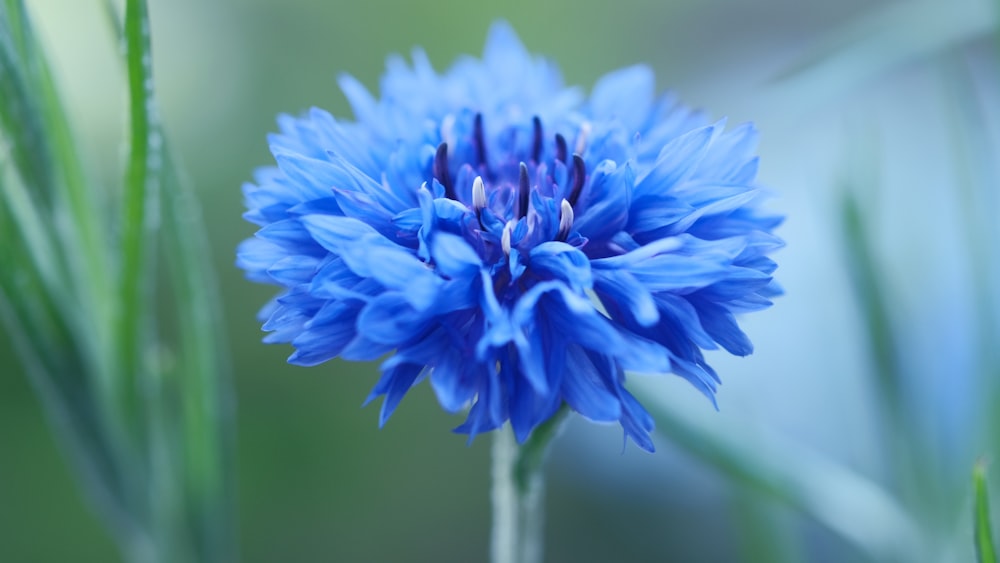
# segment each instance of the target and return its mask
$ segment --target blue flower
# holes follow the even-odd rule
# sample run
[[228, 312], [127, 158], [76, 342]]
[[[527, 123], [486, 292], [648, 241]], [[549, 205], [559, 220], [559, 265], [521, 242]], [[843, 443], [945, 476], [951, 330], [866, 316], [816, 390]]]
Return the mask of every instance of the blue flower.
[[564, 405], [593, 421], [620, 422], [627, 437], [651, 452], [652, 417], [625, 388], [625, 372], [681, 375], [713, 400], [718, 380], [701, 351], [720, 347], [742, 357], [753, 350], [733, 315], [765, 308], [779, 291], [771, 276], [776, 264], [766, 255], [782, 244], [771, 232], [781, 219], [758, 211], [756, 132], [749, 124], [728, 131], [667, 97], [655, 97], [653, 73], [644, 65], [623, 69], [601, 77], [588, 98], [578, 88], [564, 87], [556, 66], [527, 52], [509, 26], [499, 22], [490, 31], [482, 60], [462, 57], [444, 74], [435, 73], [422, 50], [414, 51], [412, 67], [400, 58], [390, 58], [378, 100], [349, 75], [339, 80], [357, 120], [338, 120], [318, 108], [301, 117], [279, 117], [280, 133], [268, 137], [277, 166], [256, 171], [255, 183], [245, 185], [246, 218], [262, 228], [238, 250], [238, 264], [251, 280], [279, 285], [282, 291], [260, 313], [267, 342], [289, 342], [296, 349], [288, 362], [309, 367], [335, 358], [367, 362], [395, 352], [381, 363], [381, 375], [368, 400], [384, 395], [380, 421], [383, 425], [410, 387], [427, 378], [447, 412], [470, 411], [458, 431], [474, 436], [510, 422], [520, 442]]

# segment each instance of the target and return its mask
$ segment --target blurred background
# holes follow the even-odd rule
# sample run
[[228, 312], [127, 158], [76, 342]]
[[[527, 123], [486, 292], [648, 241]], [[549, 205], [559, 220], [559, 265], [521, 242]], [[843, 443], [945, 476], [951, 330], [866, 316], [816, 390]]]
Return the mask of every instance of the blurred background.
[[[426, 384], [410, 393], [384, 430], [377, 429], [377, 406], [360, 407], [377, 378], [377, 366], [336, 361], [309, 370], [286, 365], [290, 347], [263, 345], [255, 314], [272, 290], [246, 281], [233, 265], [236, 244], [255, 230], [243, 221], [240, 185], [271, 160], [266, 141], [278, 115], [320, 106], [341, 117], [351, 115], [335, 78], [346, 71], [376, 92], [386, 56], [423, 46], [437, 69], [444, 70], [459, 53], [480, 54], [487, 28], [497, 17], [510, 20], [529, 50], [557, 61], [568, 84], [592, 85], [604, 72], [641, 61], [655, 68], [659, 88], [734, 124], [754, 120], [762, 134], [760, 181], [774, 192], [768, 208], [786, 215], [777, 276], [787, 292], [772, 309], [742, 320], [757, 349], [749, 358], [709, 357], [723, 379], [717, 413], [693, 388], [676, 378], [632, 379], [643, 400], [664, 412], [654, 456], [622, 444], [621, 429], [573, 420], [553, 448], [547, 470], [547, 562], [596, 561], [972, 561], [971, 474], [976, 458], [998, 459], [1000, 398], [1000, 221], [1000, 63], [996, 3], [985, 0], [927, 1], [651, 0], [530, 2], [251, 0], [151, 0], [154, 68], [164, 126], [203, 206], [223, 300], [237, 396], [237, 489], [241, 556], [245, 562], [394, 561], [485, 562], [489, 535], [489, 436], [468, 445], [450, 430], [462, 421], [442, 412]], [[81, 496], [6, 338], [0, 338], [0, 495], [0, 562], [117, 561], [117, 550]], [[116, 41], [100, 2], [38, 0], [27, 2], [46, 43], [91, 176], [116, 180], [122, 166], [125, 92]]]

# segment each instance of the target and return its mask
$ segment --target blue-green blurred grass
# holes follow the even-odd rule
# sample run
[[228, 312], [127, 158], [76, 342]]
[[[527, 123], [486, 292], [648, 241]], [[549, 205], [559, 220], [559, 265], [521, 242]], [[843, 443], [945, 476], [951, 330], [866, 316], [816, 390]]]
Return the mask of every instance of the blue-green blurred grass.
[[[603, 72], [634, 62], [649, 62], [656, 69], [660, 88], [677, 88], [685, 100], [737, 121], [754, 118], [747, 88], [763, 84], [769, 71], [796, 58], [812, 37], [850, 18], [871, 3], [802, 3], [778, 0], [749, 4], [731, 1], [661, 3], [652, 1], [512, 3], [412, 2], [329, 3], [320, 1], [152, 1], [154, 59], [163, 115], [175, 149], [203, 202], [215, 264], [221, 280], [238, 396], [238, 489], [242, 553], [246, 561], [477, 561], [485, 558], [489, 524], [487, 438], [466, 449], [463, 438], [447, 432], [460, 421], [441, 412], [426, 385], [409, 396], [384, 430], [377, 430], [377, 407], [359, 408], [376, 378], [376, 366], [335, 362], [307, 370], [285, 365], [288, 348], [262, 345], [255, 312], [271, 291], [245, 281], [232, 265], [234, 247], [254, 229], [242, 220], [241, 186], [254, 167], [270, 163], [265, 136], [278, 112], [297, 112], [316, 104], [344, 117], [350, 113], [334, 82], [338, 72], [351, 72], [374, 90], [386, 56], [423, 45], [440, 71], [459, 53], [479, 53], [488, 23], [500, 15], [511, 20], [531, 50], [558, 61], [568, 82], [589, 85]], [[713, 561], [737, 559], [736, 516], [727, 512], [725, 485], [663, 443], [657, 456], [618, 455], [617, 430], [587, 443], [612, 469], [581, 476], [579, 447], [557, 443], [551, 470], [548, 503], [548, 561], [656, 560]], [[4, 368], [0, 377], [0, 561], [113, 561], [116, 551], [83, 502], [53, 444], [34, 397], [19, 370]], [[118, 173], [122, 91], [114, 81], [114, 42], [101, 22], [97, 3], [50, 0], [35, 2], [64, 86], [74, 92], [68, 103], [97, 176]], [[724, 369], [723, 410], [752, 408], [730, 399], [733, 387], [782, 388], [784, 378], [753, 370], [754, 363], [727, 362]], [[818, 561], [851, 561], [864, 559], [812, 523], [790, 518], [793, 534], [802, 535]], [[811, 177], [788, 175], [804, 184], [772, 187], [790, 192], [777, 208], [824, 196], [809, 193]], [[758, 355], [815, 353], [795, 340], [783, 343], [794, 350], [769, 349], [758, 340]], [[853, 464], [869, 470], [863, 443], [851, 446]], [[11, 366], [11, 355], [0, 338], [0, 365]], [[765, 150], [776, 146], [776, 131], [764, 129]], [[780, 167], [781, 154], [770, 153], [764, 169]], [[832, 383], [806, 381], [801, 387], [837, 388]], [[695, 495], [680, 489], [693, 482], [701, 487]], [[777, 321], [772, 317], [752, 321], [756, 328]], [[849, 329], [833, 322], [828, 331]]]

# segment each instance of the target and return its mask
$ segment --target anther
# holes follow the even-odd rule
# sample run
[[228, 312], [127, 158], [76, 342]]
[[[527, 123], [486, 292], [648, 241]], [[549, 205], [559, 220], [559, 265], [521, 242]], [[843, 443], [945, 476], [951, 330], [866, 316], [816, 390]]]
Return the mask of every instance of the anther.
[[585, 179], [586, 170], [584, 161], [579, 154], [573, 154], [573, 182], [571, 191], [569, 196], [568, 201], [571, 206], [575, 206], [578, 201], [581, 194]]
[[476, 150], [477, 163], [484, 166], [487, 162], [487, 157], [484, 139], [483, 122], [483, 117], [481, 113], [476, 113], [474, 120], [474, 129], [473, 133], [474, 137], [474, 142]]
[[567, 144], [565, 139], [562, 135], [557, 133], [555, 137], [556, 149], [556, 159], [561, 162], [566, 163], [567, 154]]
[[583, 154], [585, 151], [589, 135], [592, 129], [591, 122], [585, 121], [581, 124], [574, 153]]
[[565, 199], [561, 200], [560, 213], [559, 228], [557, 236], [557, 240], [562, 241], [566, 240], [572, 227], [574, 219], [574, 211], [572, 205]]
[[528, 169], [525, 163], [521, 161], [519, 168], [518, 206], [518, 218], [526, 216], [529, 204], [530, 184]]
[[532, 120], [533, 128], [533, 138], [532, 153], [531, 157], [534, 162], [539, 163], [542, 149], [542, 136], [543, 134], [541, 121], [538, 116], [534, 116]]
[[474, 209], [478, 216], [481, 209], [485, 208], [487, 204], [484, 182], [481, 176], [477, 176], [474, 180], [472, 190], [472, 201]]
[[432, 171], [435, 178], [441, 183], [445, 190], [445, 196], [450, 199], [457, 200], [457, 198], [451, 180], [448, 165], [448, 147], [447, 143], [443, 142], [438, 146], [435, 156]]
[[511, 240], [512, 232], [514, 225], [514, 221], [508, 221], [505, 225], [502, 233], [501, 240], [501, 246], [503, 251], [505, 255], [509, 256], [511, 252]]
[[474, 180], [472, 190], [472, 199], [473, 209], [477, 219], [480, 229], [485, 231], [486, 229], [482, 217], [482, 210], [486, 207], [487, 202], [484, 183], [481, 176], [477, 176]]

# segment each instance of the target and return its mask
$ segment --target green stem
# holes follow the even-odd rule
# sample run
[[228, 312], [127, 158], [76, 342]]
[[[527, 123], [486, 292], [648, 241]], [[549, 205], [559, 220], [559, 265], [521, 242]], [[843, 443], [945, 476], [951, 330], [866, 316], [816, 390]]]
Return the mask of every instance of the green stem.
[[518, 445], [511, 429], [505, 426], [495, 432], [493, 448], [492, 484], [493, 525], [491, 541], [491, 563], [541, 563], [543, 556], [543, 509], [544, 483], [542, 470], [544, 459], [552, 440], [557, 433], [568, 411], [564, 405], [555, 415], [537, 428], [523, 445]]

